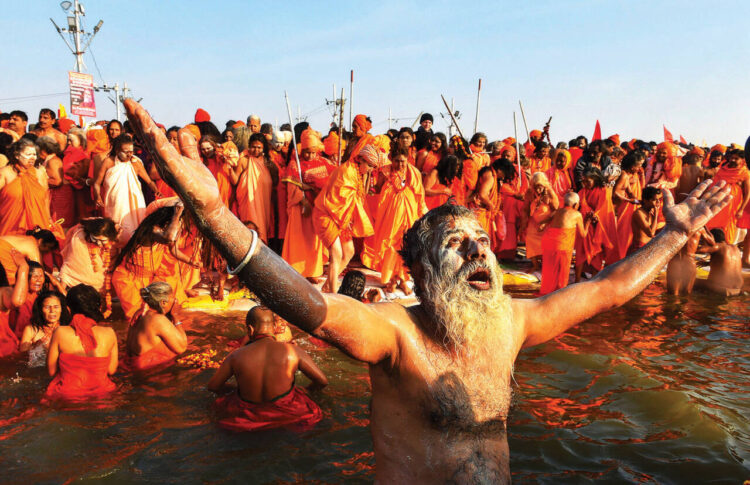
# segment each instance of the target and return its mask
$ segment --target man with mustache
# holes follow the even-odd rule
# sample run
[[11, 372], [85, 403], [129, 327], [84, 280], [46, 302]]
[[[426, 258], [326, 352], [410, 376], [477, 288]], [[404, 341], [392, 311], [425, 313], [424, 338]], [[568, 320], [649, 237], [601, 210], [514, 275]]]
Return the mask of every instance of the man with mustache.
[[368, 364], [372, 386], [371, 427], [379, 483], [502, 483], [510, 481], [506, 421], [511, 399], [511, 379], [514, 361], [521, 348], [545, 342], [585, 319], [624, 303], [640, 292], [698, 228], [726, 205], [728, 192], [720, 185], [708, 189], [708, 183], [701, 184], [684, 203], [674, 207], [671, 195], [665, 195], [667, 227], [648, 245], [623, 261], [608, 267], [592, 279], [533, 300], [513, 300], [503, 293], [501, 275], [490, 247], [490, 239], [468, 209], [447, 203], [427, 213], [406, 232], [401, 254], [412, 275], [420, 304], [407, 308], [395, 303], [364, 304], [338, 294], [321, 294], [266, 246], [222, 205], [214, 179], [200, 163], [194, 141], [184, 132], [180, 138], [183, 157], [166, 139], [145, 110], [130, 98], [124, 101], [132, 124], [150, 149], [164, 179], [175, 189], [194, 216], [201, 231], [217, 246], [239, 277], [268, 307], [294, 325], [338, 347], [349, 356]]

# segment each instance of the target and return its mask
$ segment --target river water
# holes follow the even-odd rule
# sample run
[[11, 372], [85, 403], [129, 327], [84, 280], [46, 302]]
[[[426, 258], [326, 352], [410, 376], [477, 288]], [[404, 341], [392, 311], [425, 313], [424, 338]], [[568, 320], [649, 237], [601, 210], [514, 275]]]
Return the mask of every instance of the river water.
[[[610, 482], [683, 483], [740, 483], [750, 477], [750, 309], [747, 296], [723, 298], [697, 294], [685, 299], [666, 296], [661, 285], [656, 283], [624, 307], [592, 319], [554, 341], [523, 352], [516, 363], [514, 401], [508, 425], [512, 475], [516, 483], [579, 483]], [[282, 429], [241, 435], [217, 428], [211, 409], [214, 396], [203, 388], [213, 371], [178, 366], [140, 377], [116, 375], [120, 390], [110, 402], [97, 407], [60, 408], [38, 404], [49, 380], [44, 369], [28, 369], [21, 360], [0, 361], [0, 482], [5, 483], [236, 483], [368, 483], [374, 480], [374, 458], [368, 429], [369, 383], [366, 367], [329, 348], [320, 348], [301, 333], [297, 342], [310, 353], [330, 379], [330, 387], [313, 395], [326, 417], [312, 429], [298, 434]], [[218, 315], [192, 311], [186, 324], [192, 352], [213, 347], [222, 357], [244, 332], [243, 313]], [[122, 337], [124, 322], [113, 324]], [[519, 290], [514, 296], [531, 296]]]

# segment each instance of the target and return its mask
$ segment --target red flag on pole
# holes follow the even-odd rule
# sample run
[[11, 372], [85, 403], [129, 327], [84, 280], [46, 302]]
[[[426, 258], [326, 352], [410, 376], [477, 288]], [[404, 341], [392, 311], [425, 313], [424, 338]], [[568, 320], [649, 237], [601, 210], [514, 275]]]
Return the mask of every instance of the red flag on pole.
[[681, 134], [680, 136], [680, 143], [687, 145], [688, 144], [687, 142]]
[[673, 136], [666, 127], [667, 126], [663, 125], [664, 137], [664, 141], [672, 142], [674, 141]]
[[596, 123], [594, 133], [591, 141], [601, 140], [601, 129], [599, 120], [597, 120]]

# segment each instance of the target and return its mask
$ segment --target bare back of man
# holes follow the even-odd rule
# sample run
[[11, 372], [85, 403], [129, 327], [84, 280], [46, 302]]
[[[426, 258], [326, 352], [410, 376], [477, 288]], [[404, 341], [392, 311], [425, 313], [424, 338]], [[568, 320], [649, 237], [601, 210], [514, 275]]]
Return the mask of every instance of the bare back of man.
[[736, 246], [726, 243], [723, 237], [723, 232], [719, 235], [720, 230], [714, 229], [711, 232], [714, 237], [716, 244], [712, 247], [705, 250], [711, 255], [709, 277], [700, 285], [707, 290], [727, 296], [732, 296], [737, 295], [741, 292], [744, 281], [742, 273], [741, 252]]
[[[321, 294], [266, 246], [253, 244], [251, 233], [223, 208], [214, 179], [199, 162], [195, 141], [185, 130], [180, 135], [182, 158], [142, 107], [132, 100], [124, 101], [131, 121], [152, 151], [160, 170], [196, 217], [200, 229], [220, 249], [230, 265], [240, 264], [239, 277], [270, 307], [295, 326], [338, 347], [348, 355], [369, 365], [372, 387], [371, 429], [377, 462], [377, 480], [383, 483], [501, 483], [510, 481], [506, 421], [511, 395], [510, 384], [514, 362], [521, 348], [543, 343], [590, 317], [624, 303], [644, 289], [692, 234], [725, 205], [728, 193], [723, 184], [710, 188], [703, 183], [684, 204], [675, 207], [667, 190], [667, 227], [645, 248], [605, 269], [592, 279], [531, 300], [513, 300], [502, 292], [502, 279], [487, 234], [467, 208], [446, 204], [430, 211], [406, 233], [401, 254], [412, 275], [420, 304], [407, 309], [396, 303], [363, 304], [345, 296]], [[235, 355], [253, 356], [253, 346], [276, 346], [275, 342], [255, 342], [231, 355], [217, 372], [219, 383], [231, 377]], [[244, 375], [263, 370], [245, 369], [237, 382], [254, 382]]]
[[689, 164], [683, 165], [682, 172], [675, 191], [675, 198], [676, 202], [682, 202], [688, 195], [704, 178], [704, 168], [696, 163], [694, 164]]
[[179, 325], [176, 327], [172, 320], [166, 315], [157, 312], [153, 310], [150, 310], [144, 315], [128, 330], [127, 343], [128, 354], [136, 356], [142, 355], [153, 349], [164, 346], [172, 352], [178, 354], [185, 352], [187, 345], [187, 339], [184, 330], [180, 329]]
[[666, 278], [667, 289], [669, 294], [674, 295], [683, 295], [691, 293], [695, 283], [697, 271], [696, 267], [695, 256], [702, 236], [706, 234], [705, 229], [702, 229], [690, 237], [685, 245], [669, 263], [667, 267]]

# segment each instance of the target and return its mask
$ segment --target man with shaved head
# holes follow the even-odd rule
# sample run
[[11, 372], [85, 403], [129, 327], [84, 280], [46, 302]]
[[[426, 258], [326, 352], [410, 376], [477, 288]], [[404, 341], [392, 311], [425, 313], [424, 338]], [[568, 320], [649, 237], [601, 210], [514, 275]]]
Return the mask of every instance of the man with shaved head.
[[665, 194], [667, 226], [646, 247], [588, 280], [537, 299], [516, 300], [503, 293], [501, 272], [490, 247], [490, 240], [469, 209], [447, 203], [423, 215], [405, 234], [401, 254], [413, 277], [419, 304], [407, 307], [391, 302], [366, 305], [346, 296], [320, 293], [266, 246], [222, 205], [214, 179], [198, 161], [193, 139], [182, 137], [184, 157], [168, 143], [145, 109], [129, 98], [125, 102], [131, 122], [153, 153], [155, 162], [195, 217], [199, 229], [217, 246], [240, 279], [271, 309], [296, 326], [337, 347], [351, 357], [368, 364], [372, 388], [371, 429], [376, 460], [377, 481], [384, 483], [508, 483], [510, 478], [506, 422], [511, 400], [511, 384], [514, 362], [520, 350], [550, 340], [576, 324], [628, 301], [648, 285], [688, 238], [725, 205], [728, 193], [721, 184], [708, 189], [709, 183], [700, 184], [685, 202], [675, 207], [670, 194]]

